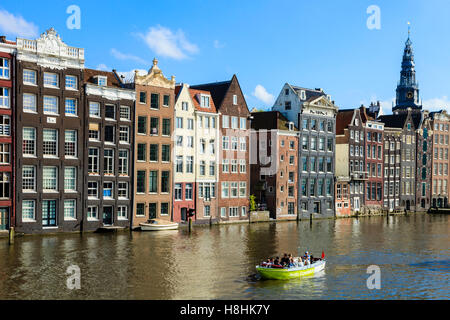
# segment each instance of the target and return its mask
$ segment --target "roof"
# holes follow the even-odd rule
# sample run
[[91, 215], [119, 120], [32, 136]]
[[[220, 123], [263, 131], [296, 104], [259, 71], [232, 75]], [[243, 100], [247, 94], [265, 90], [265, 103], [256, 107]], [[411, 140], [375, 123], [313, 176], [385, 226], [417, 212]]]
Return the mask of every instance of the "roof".
[[211, 95], [215, 105], [219, 109], [225, 96], [232, 81], [232, 80], [229, 81], [217, 82], [190, 86], [190, 89], [194, 89], [203, 90], [209, 92]]
[[355, 109], [347, 109], [343, 110], [338, 110], [338, 112], [336, 118], [336, 135], [340, 135], [344, 134], [344, 129], [347, 128], [353, 118], [354, 113]]
[[408, 115], [407, 113], [400, 113], [402, 114], [390, 115], [384, 115], [380, 116], [377, 120], [384, 123], [386, 129], [386, 127], [391, 128], [403, 128]]
[[107, 78], [107, 86], [110, 87], [123, 88], [123, 84], [122, 83], [119, 79], [117, 75], [113, 70], [113, 72], [96, 70], [92, 69], [87, 69], [86, 67], [84, 74], [84, 82], [87, 83], [96, 84], [95, 80], [94, 79], [95, 76], [106, 76]]
[[189, 88], [189, 93], [194, 105], [196, 110], [204, 112], [218, 113], [215, 106], [214, 99], [210, 99], [210, 108], [201, 107], [199, 98], [200, 94], [211, 96], [210, 92], [205, 90], [201, 90]]
[[322, 91], [317, 89], [310, 89], [302, 87], [291, 85], [289, 84], [299, 97], [301, 93], [301, 91], [305, 91], [306, 101], [311, 101], [320, 96], [326, 95], [325, 92]]
[[[256, 130], [264, 129], [271, 130], [273, 129], [289, 131], [289, 123], [292, 123], [278, 111], [267, 111], [263, 112], [255, 112], [251, 113], [253, 119], [251, 122], [251, 127]], [[299, 129], [294, 126], [294, 130], [297, 131]]]

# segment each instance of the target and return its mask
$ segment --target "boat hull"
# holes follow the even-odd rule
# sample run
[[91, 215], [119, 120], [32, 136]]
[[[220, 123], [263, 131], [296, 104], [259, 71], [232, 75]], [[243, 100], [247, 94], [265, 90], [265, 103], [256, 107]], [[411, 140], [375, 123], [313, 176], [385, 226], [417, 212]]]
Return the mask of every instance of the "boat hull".
[[174, 230], [178, 229], [178, 224], [174, 223], [175, 224], [151, 224], [141, 223], [140, 226], [142, 231], [155, 231], [170, 230]]
[[286, 280], [299, 278], [303, 276], [308, 276], [313, 275], [323, 270], [325, 267], [326, 262], [323, 260], [312, 264], [313, 265], [297, 268], [282, 269], [274, 268], [269, 268], [260, 266], [256, 266], [257, 271], [263, 279], [272, 280]]

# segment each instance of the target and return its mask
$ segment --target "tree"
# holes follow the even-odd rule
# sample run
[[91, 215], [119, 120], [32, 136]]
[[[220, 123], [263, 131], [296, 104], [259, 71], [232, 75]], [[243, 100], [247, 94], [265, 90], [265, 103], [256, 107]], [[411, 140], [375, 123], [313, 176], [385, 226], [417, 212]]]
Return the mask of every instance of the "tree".
[[256, 200], [255, 202], [256, 197], [254, 195], [250, 195], [250, 211], [256, 211], [257, 209]]

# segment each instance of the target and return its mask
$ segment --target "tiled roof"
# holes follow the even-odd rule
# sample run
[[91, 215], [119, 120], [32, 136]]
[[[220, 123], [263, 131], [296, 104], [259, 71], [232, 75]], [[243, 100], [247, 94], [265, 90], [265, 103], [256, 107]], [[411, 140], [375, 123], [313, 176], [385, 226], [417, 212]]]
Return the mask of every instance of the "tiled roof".
[[401, 114], [393, 115], [383, 115], [376, 119], [385, 124], [385, 128], [403, 128], [407, 116], [406, 112]]
[[119, 80], [114, 72], [103, 71], [91, 69], [84, 69], [84, 82], [94, 84], [96, 84], [94, 77], [97, 76], [106, 76], [107, 78], [107, 86], [110, 87], [123, 88], [122, 84]]
[[210, 99], [210, 108], [201, 107], [199, 98], [200, 94], [204, 94], [210, 96], [211, 96], [210, 92], [209, 91], [196, 89], [189, 88], [189, 92], [194, 105], [196, 110], [204, 112], [208, 112], [215, 113], [217, 112], [215, 106], [214, 99]]
[[348, 109], [344, 110], [339, 110], [336, 117], [336, 135], [340, 135], [344, 134], [344, 129], [347, 128], [351, 121], [353, 117], [354, 111], [354, 109]]
[[314, 89], [310, 89], [297, 86], [290, 85], [299, 97], [300, 97], [301, 93], [301, 91], [305, 91], [306, 102], [307, 101], [311, 101], [316, 98], [320, 96], [326, 95], [325, 92], [318, 90]]
[[[265, 129], [269, 130], [273, 129], [284, 130], [289, 130], [289, 120], [282, 115], [279, 111], [266, 111], [264, 112], [254, 112], [250, 114], [254, 117], [251, 122], [251, 127], [256, 130]], [[294, 130], [298, 132], [298, 129], [294, 126]]]

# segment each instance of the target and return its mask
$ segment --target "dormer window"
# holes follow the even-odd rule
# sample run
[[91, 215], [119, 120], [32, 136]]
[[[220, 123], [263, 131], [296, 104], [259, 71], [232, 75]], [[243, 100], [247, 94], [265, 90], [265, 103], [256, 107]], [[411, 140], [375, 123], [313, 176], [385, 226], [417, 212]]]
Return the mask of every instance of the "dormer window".
[[107, 84], [107, 77], [105, 76], [97, 76], [95, 77], [96, 83], [99, 86], [106, 86]]
[[233, 105], [237, 105], [237, 95], [233, 95]]
[[201, 107], [208, 108], [210, 108], [210, 96], [206, 95], [201, 95], [200, 97], [200, 101]]
[[301, 90], [300, 95], [301, 100], [306, 100], [306, 94], [305, 90]]

